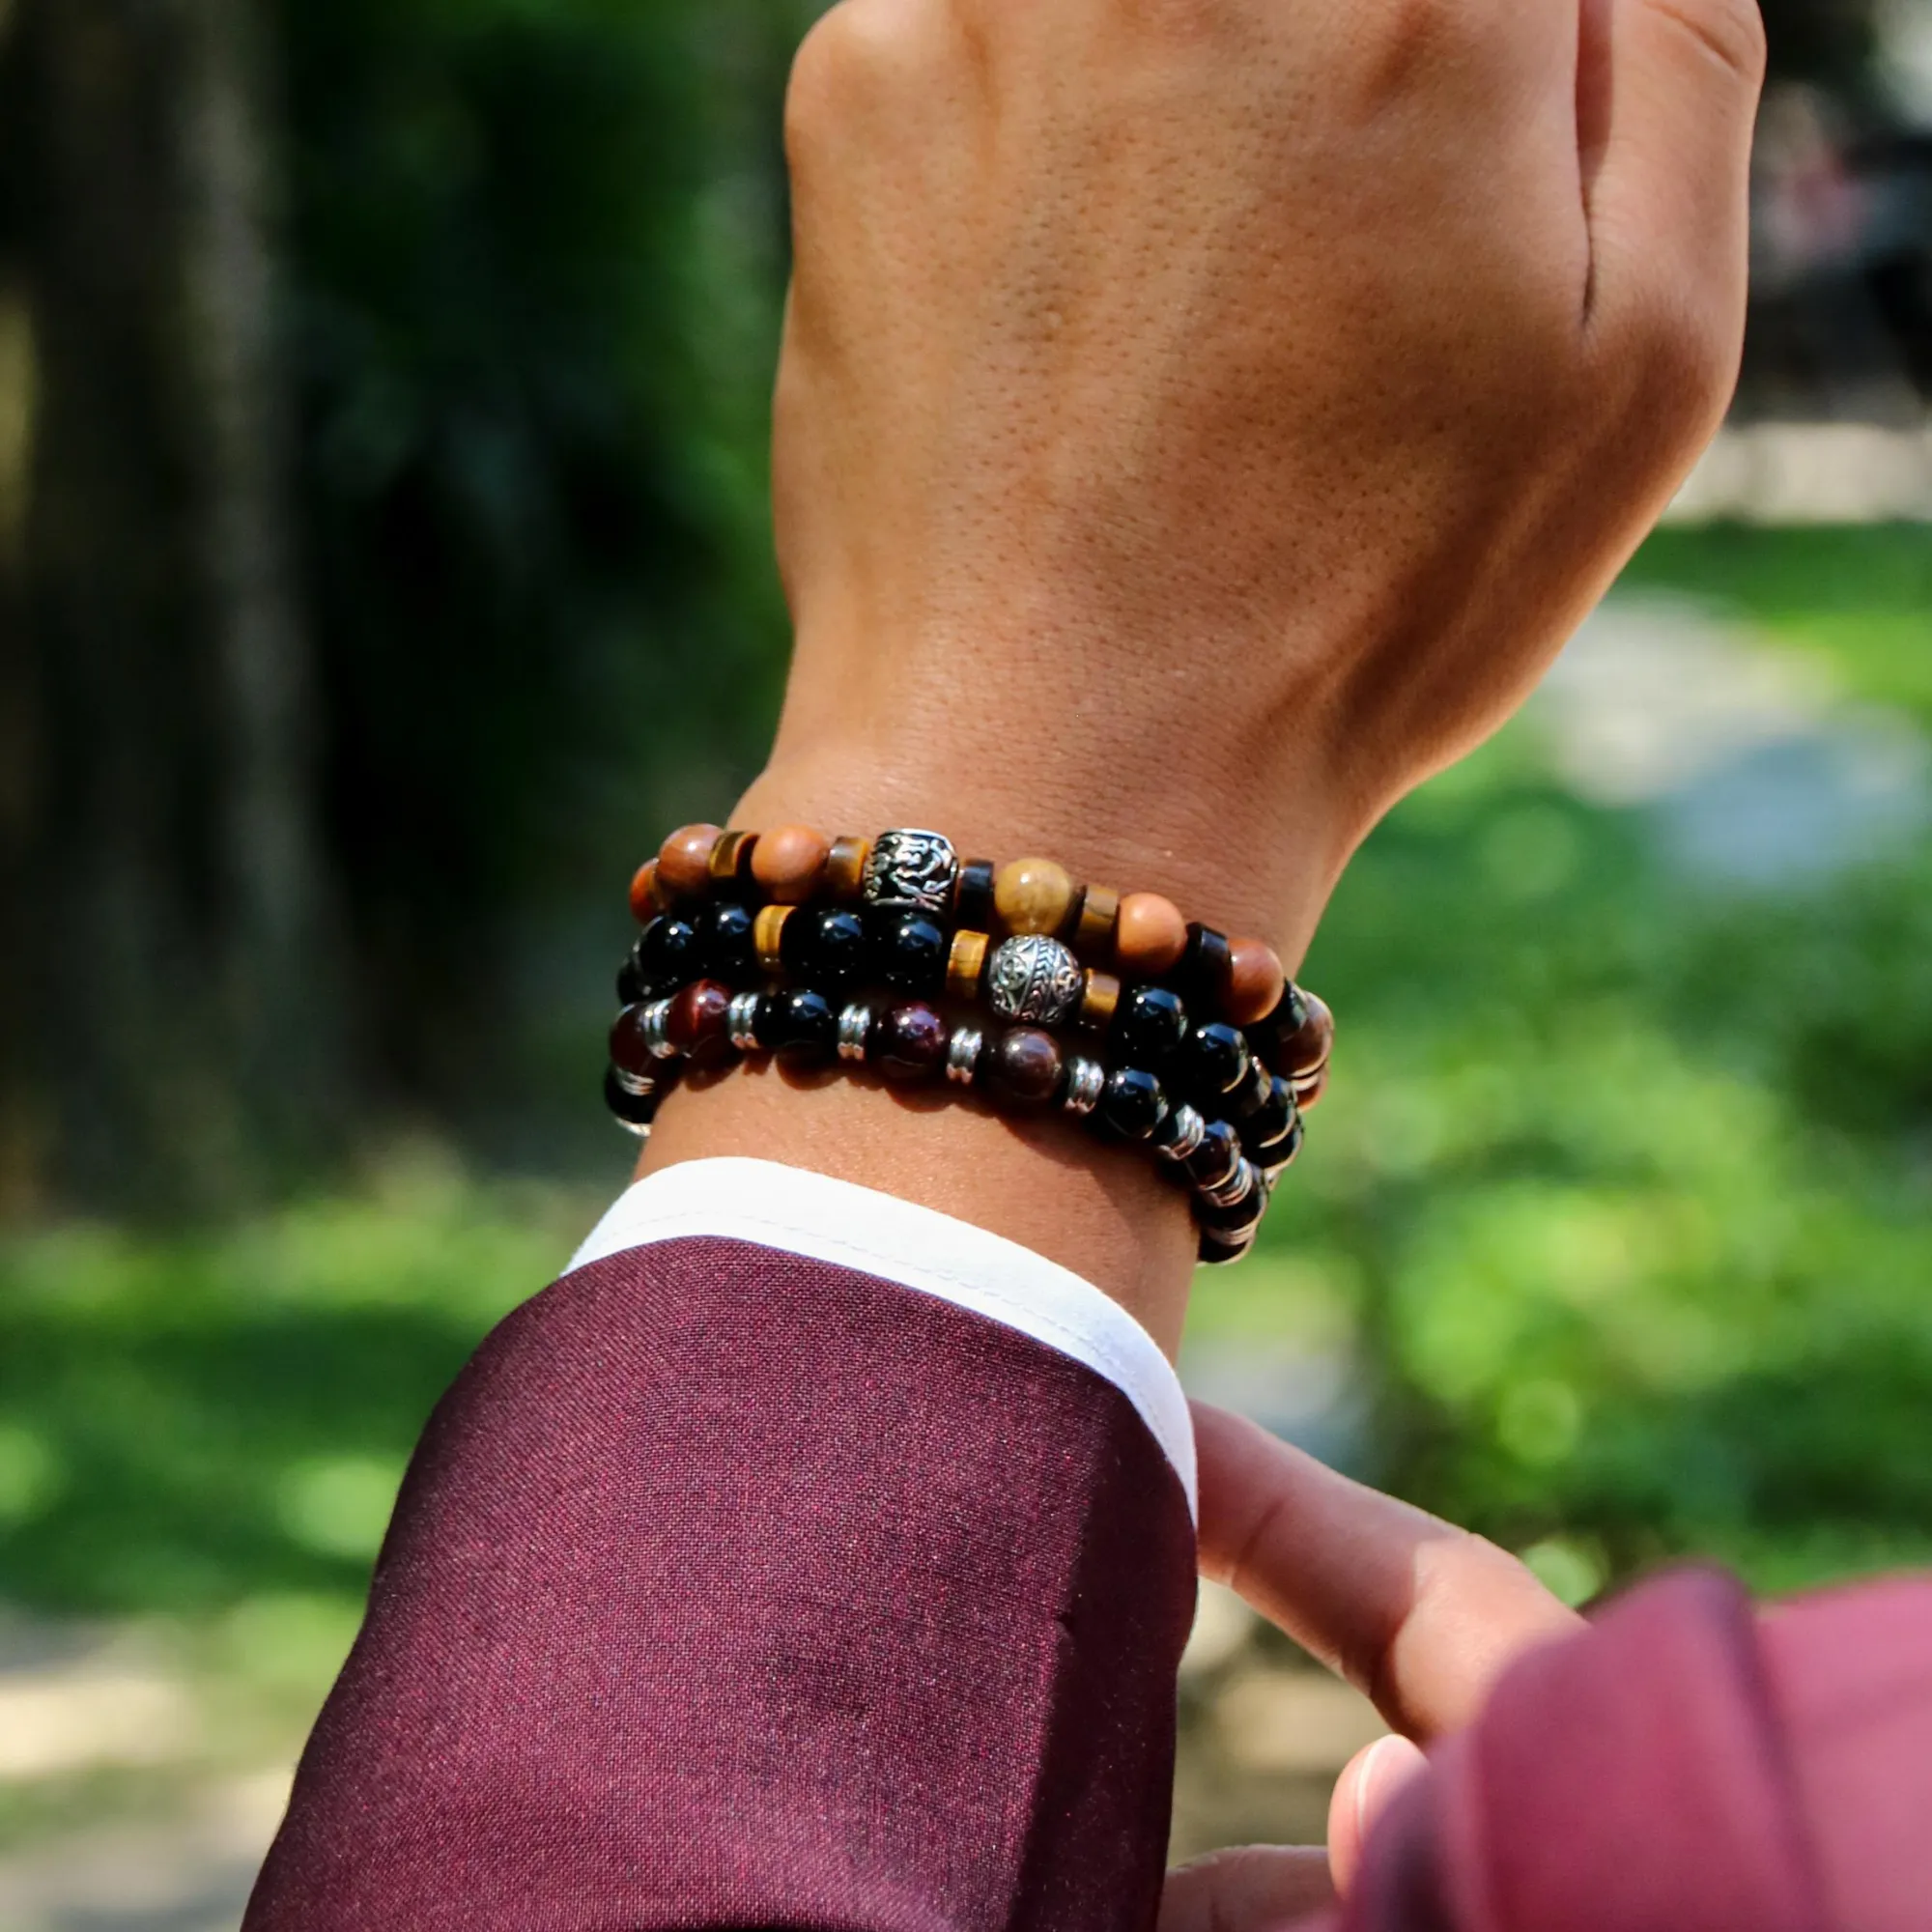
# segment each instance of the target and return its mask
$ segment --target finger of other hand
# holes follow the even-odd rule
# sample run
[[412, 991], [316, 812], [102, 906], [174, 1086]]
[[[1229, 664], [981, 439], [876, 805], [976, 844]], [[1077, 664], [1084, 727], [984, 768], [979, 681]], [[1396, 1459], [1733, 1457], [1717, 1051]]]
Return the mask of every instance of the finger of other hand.
[[1221, 1852], [1172, 1873], [1167, 1882], [1158, 1921], [1158, 1932], [1283, 1932], [1307, 1916], [1333, 1906], [1338, 1896], [1330, 1879], [1327, 1856], [1318, 1848], [1256, 1848]]
[[1579, 1629], [1581, 1623], [1515, 1558], [1493, 1545], [1346, 1478], [1242, 1419], [1197, 1403], [1194, 1409], [1201, 1471], [1200, 1552], [1203, 1574], [1226, 1583], [1320, 1660], [1364, 1691], [1394, 1729], [1424, 1743], [1471, 1720], [1496, 1678], [1525, 1648]]

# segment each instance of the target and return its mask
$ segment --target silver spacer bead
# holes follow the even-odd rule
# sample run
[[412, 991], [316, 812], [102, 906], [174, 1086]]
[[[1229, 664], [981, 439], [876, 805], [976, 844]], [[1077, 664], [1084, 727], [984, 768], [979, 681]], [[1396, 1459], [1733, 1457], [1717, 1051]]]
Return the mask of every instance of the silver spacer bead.
[[854, 1003], [844, 1008], [839, 1015], [838, 1030], [838, 1051], [841, 1060], [863, 1064], [867, 1058], [867, 1046], [874, 1019], [872, 1009], [864, 1003]]
[[1208, 1123], [1201, 1114], [1191, 1106], [1183, 1104], [1174, 1110], [1172, 1118], [1176, 1125], [1173, 1140], [1158, 1150], [1163, 1158], [1178, 1164], [1191, 1157], [1205, 1144]]
[[650, 1140], [653, 1129], [651, 1123], [636, 1123], [620, 1120], [616, 1122], [623, 1130], [636, 1138], [641, 1143], [646, 1143]]
[[1241, 1205], [1254, 1197], [1260, 1189], [1260, 1175], [1251, 1162], [1242, 1156], [1236, 1160], [1232, 1176], [1220, 1185], [1201, 1189], [1202, 1197], [1217, 1208], [1231, 1208]]
[[1208, 1245], [1208, 1252], [1201, 1257], [1202, 1265], [1220, 1267], [1234, 1265], [1243, 1261], [1252, 1253], [1259, 1236], [1259, 1228], [1232, 1241], [1216, 1240]]
[[920, 830], [896, 830], [884, 833], [874, 843], [864, 874], [863, 893], [868, 905], [944, 914], [950, 910], [959, 868], [958, 855], [950, 840], [938, 834]]
[[1069, 1062], [1066, 1077], [1066, 1092], [1064, 1105], [1065, 1112], [1077, 1118], [1092, 1116], [1104, 1094], [1107, 1078], [1106, 1069], [1096, 1062], [1084, 1057], [1075, 1057]]
[[655, 1095], [661, 1090], [661, 1082], [650, 1075], [635, 1075], [613, 1065], [611, 1070], [616, 1085], [626, 1093], [634, 1096], [646, 1098]]
[[674, 1001], [670, 998], [664, 998], [650, 1004], [643, 1010], [641, 1028], [645, 1042], [652, 1056], [663, 1061], [679, 1058], [679, 1050], [668, 1038], [668, 1021]]
[[761, 1050], [755, 1033], [760, 1005], [760, 995], [747, 992], [734, 996], [727, 1009], [727, 1027], [732, 1046], [741, 1053], [751, 1054]]
[[976, 1080], [978, 1064], [983, 1050], [984, 1035], [979, 1028], [963, 1027], [953, 1031], [948, 1050], [946, 1075], [950, 1082], [964, 1087], [972, 1087]]
[[1037, 935], [1007, 939], [994, 951], [986, 972], [991, 1009], [998, 1017], [1027, 1025], [1056, 1027], [1063, 1024], [1078, 1010], [1085, 993], [1085, 975], [1070, 949], [1049, 937]]

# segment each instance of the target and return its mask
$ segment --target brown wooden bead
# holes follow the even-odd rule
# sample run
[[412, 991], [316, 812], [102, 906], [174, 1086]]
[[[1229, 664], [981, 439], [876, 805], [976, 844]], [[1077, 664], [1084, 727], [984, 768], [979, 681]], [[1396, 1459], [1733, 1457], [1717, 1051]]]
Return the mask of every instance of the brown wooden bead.
[[688, 899], [705, 896], [709, 890], [711, 855], [722, 834], [716, 825], [703, 824], [685, 827], [667, 838], [659, 854], [657, 878], [660, 890], [673, 899]]
[[1038, 1029], [1019, 1028], [1009, 1031], [999, 1038], [981, 1064], [983, 1079], [998, 1098], [1014, 1109], [1032, 1109], [1046, 1106], [1056, 1098], [1064, 1072], [1065, 1060], [1062, 1047], [1052, 1035]]
[[1090, 969], [1085, 975], [1085, 989], [1078, 1016], [1078, 1025], [1103, 1037], [1110, 1030], [1115, 1020], [1122, 994], [1122, 981], [1112, 974]]
[[760, 969], [770, 977], [781, 977], [786, 971], [782, 955], [783, 938], [786, 925], [796, 911], [789, 905], [770, 905], [758, 910], [753, 926], [753, 941]]
[[714, 844], [708, 866], [709, 881], [713, 891], [727, 894], [749, 881], [751, 862], [754, 856], [758, 834], [743, 831], [725, 831]]
[[864, 838], [847, 835], [835, 838], [830, 846], [823, 873], [825, 888], [834, 899], [849, 902], [858, 900], [862, 896], [866, 872], [871, 850], [871, 841]]
[[950, 952], [947, 973], [947, 989], [950, 996], [963, 1002], [975, 1002], [980, 998], [991, 941], [987, 934], [961, 929], [954, 934]]
[[1071, 942], [1074, 950], [1083, 959], [1111, 963], [1115, 955], [1115, 945], [1122, 902], [1120, 895], [1111, 889], [1090, 886], [1085, 894]]
[[809, 826], [794, 824], [781, 826], [760, 836], [751, 860], [752, 878], [773, 902], [795, 905], [809, 902], [819, 889], [831, 849], [831, 842], [823, 834]]
[[1307, 1113], [1319, 1105], [1326, 1093], [1330, 1076], [1328, 1066], [1324, 1065], [1313, 1073], [1296, 1079], [1293, 1083], [1297, 1107], [1300, 1112]]
[[719, 981], [699, 980], [687, 987], [674, 998], [667, 1021], [667, 1037], [685, 1054], [693, 1058], [709, 1057], [728, 1045], [728, 1011], [732, 997], [731, 989]]
[[1002, 866], [995, 878], [995, 903], [1002, 928], [1012, 936], [1057, 936], [1067, 926], [1076, 910], [1078, 888], [1065, 869], [1050, 860], [1024, 859]]
[[1224, 999], [1226, 1017], [1238, 1028], [1257, 1025], [1276, 1009], [1287, 986], [1286, 973], [1279, 955], [1264, 942], [1255, 939], [1240, 939], [1231, 945]]
[[1179, 908], [1169, 899], [1156, 894], [1133, 893], [1122, 899], [1117, 925], [1116, 955], [1121, 971], [1131, 979], [1158, 979], [1174, 970], [1186, 952], [1189, 938], [1187, 923]]
[[1304, 989], [1302, 995], [1309, 1015], [1302, 1028], [1283, 1043], [1282, 1056], [1285, 1069], [1299, 1081], [1301, 1077], [1325, 1068], [1331, 1056], [1335, 1032], [1335, 1022], [1331, 1010], [1320, 998]]
[[641, 925], [649, 923], [664, 908], [658, 890], [658, 862], [653, 859], [640, 867], [634, 877], [630, 890], [630, 908], [637, 923]]

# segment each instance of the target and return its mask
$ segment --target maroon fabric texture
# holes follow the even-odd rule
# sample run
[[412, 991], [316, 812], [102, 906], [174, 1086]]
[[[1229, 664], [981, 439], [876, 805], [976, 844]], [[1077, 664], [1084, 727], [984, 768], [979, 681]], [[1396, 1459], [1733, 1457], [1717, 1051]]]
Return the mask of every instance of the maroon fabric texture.
[[1932, 1925], [1932, 1581], [1912, 1581], [1811, 1600], [1756, 1621], [1736, 1585], [1709, 1573], [1685, 1573], [1647, 1586], [1612, 1608], [1592, 1632], [1526, 1658], [1504, 1680], [1476, 1726], [1439, 1750], [1428, 1776], [1403, 1794], [1370, 1843], [1363, 1876], [1340, 1921], [1350, 1932], [1905, 1932]]
[[499, 1328], [435, 1412], [378, 1565], [367, 1624], [304, 1755], [289, 1815], [256, 1889], [246, 1932], [618, 1932], [618, 1928], [789, 1927], [895, 1932], [1145, 1932], [1156, 1910], [1171, 1792], [1175, 1676], [1194, 1601], [1193, 1534], [1179, 1481], [1123, 1395], [1082, 1366], [1014, 1332], [903, 1287], [740, 1243], [705, 1239], [643, 1249], [568, 1276]]

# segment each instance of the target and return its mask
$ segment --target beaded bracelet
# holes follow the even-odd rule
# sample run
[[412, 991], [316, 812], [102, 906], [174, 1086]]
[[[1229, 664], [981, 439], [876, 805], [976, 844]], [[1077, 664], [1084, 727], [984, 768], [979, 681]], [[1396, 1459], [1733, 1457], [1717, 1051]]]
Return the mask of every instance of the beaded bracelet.
[[776, 993], [735, 992], [723, 981], [702, 980], [622, 1012], [612, 1033], [606, 1098], [621, 1122], [646, 1136], [663, 1098], [690, 1065], [717, 1065], [731, 1056], [781, 1055], [790, 1061], [865, 1065], [900, 1088], [942, 1077], [960, 1088], [982, 1090], [1001, 1111], [1027, 1115], [1058, 1108], [1112, 1141], [1145, 1145], [1190, 1184], [1203, 1262], [1220, 1264], [1242, 1258], [1256, 1240], [1275, 1183], [1299, 1152], [1304, 1129], [1288, 1093], [1237, 1121], [1217, 1120], [1185, 1101], [1172, 1105], [1157, 1075], [1133, 1065], [1109, 1066], [1086, 1055], [1066, 1052], [1051, 1035], [1026, 1026], [992, 1032], [971, 1025], [952, 1027], [936, 1008], [921, 1000], [841, 1002], [806, 986]]

